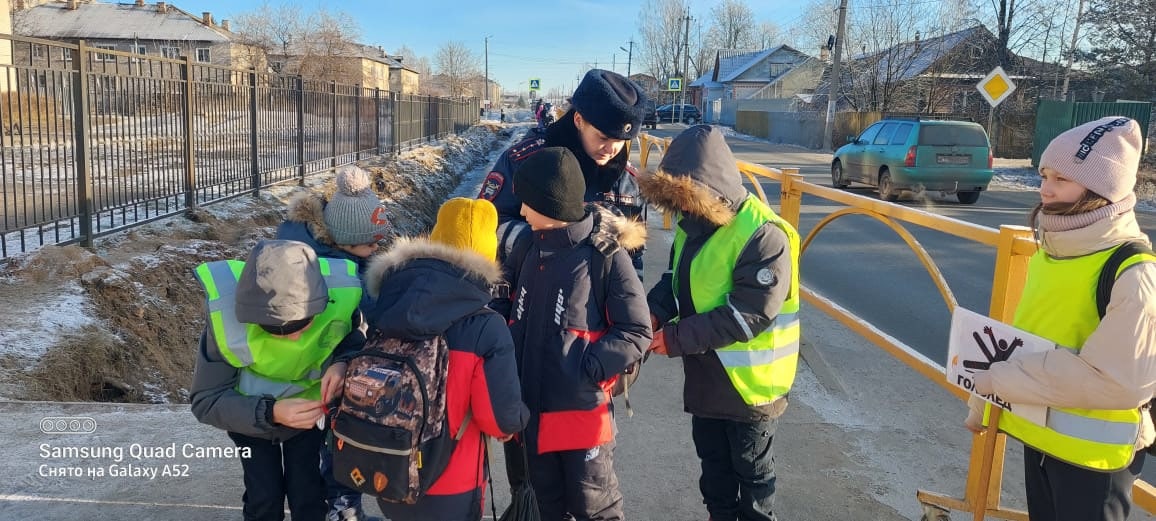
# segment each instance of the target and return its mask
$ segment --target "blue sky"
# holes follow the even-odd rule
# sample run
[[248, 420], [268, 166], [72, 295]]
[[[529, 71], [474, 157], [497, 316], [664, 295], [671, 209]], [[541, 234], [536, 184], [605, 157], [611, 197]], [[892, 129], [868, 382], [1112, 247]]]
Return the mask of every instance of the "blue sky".
[[[505, 0], [498, 2], [480, 2], [473, 0], [348, 0], [328, 5], [353, 15], [360, 23], [363, 43], [382, 46], [391, 53], [404, 44], [435, 65], [434, 57], [438, 48], [448, 41], [460, 41], [472, 49], [482, 62], [485, 37], [489, 36], [489, 76], [502, 84], [503, 90], [525, 91], [529, 77], [540, 78], [544, 93], [557, 86], [567, 93], [572, 90], [576, 79], [597, 62], [597, 67], [626, 72], [627, 53], [621, 50], [632, 37], [638, 42], [637, 24], [644, 0]], [[746, 0], [759, 21], [771, 21], [780, 26], [780, 31], [797, 22], [805, 2], [797, 0]], [[175, 0], [173, 5], [195, 14], [211, 10], [215, 20], [235, 18], [240, 13], [254, 10], [262, 4], [262, 0]], [[703, 20], [705, 29], [714, 0], [692, 0], [691, 16]], [[293, 2], [308, 12], [323, 4], [315, 1]], [[281, 2], [270, 0], [270, 5], [277, 6]]]

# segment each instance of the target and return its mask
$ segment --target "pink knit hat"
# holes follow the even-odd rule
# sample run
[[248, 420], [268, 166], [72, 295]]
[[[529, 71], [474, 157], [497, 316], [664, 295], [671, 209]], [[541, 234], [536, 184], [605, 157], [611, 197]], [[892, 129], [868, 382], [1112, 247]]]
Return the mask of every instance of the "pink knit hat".
[[1051, 168], [1113, 203], [1120, 202], [1133, 193], [1142, 149], [1142, 135], [1138, 123], [1134, 120], [1119, 116], [1110, 116], [1086, 123], [1061, 133], [1048, 144], [1040, 159], [1039, 168]]

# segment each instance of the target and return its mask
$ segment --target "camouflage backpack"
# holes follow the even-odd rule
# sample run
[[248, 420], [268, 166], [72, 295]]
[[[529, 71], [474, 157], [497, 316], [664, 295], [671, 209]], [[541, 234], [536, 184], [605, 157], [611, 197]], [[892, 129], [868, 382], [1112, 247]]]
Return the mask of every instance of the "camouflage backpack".
[[469, 412], [455, 436], [449, 431], [446, 403], [446, 385], [449, 349], [443, 337], [439, 336], [425, 340], [407, 341], [374, 333], [360, 352], [349, 361], [341, 403], [333, 423], [333, 462], [335, 479], [350, 487], [388, 502], [412, 504], [423, 495], [447, 467], [454, 447], [470, 422]]

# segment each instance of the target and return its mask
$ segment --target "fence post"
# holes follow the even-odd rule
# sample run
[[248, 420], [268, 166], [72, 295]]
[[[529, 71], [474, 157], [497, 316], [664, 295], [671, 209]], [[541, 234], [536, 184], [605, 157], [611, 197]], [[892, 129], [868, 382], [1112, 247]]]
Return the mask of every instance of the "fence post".
[[331, 86], [330, 90], [331, 98], [331, 131], [330, 135], [331, 141], [331, 168], [336, 168], [337, 164], [337, 123], [338, 119], [337, 114], [337, 93], [336, 82], [331, 80]]
[[250, 134], [251, 160], [251, 187], [254, 197], [258, 196], [258, 191], [261, 186], [261, 181], [257, 133], [257, 76], [255, 67], [249, 67], [249, 77], [250, 87], [249, 91], [250, 97]]
[[399, 115], [401, 112], [401, 106], [400, 95], [397, 93], [391, 93], [390, 100], [394, 116], [392, 119], [392, 150], [394, 155], [396, 156], [400, 154], [400, 120]]
[[354, 86], [356, 95], [355, 100], [354, 122], [355, 134], [355, 149], [354, 153], [355, 157], [355, 161], [360, 160], [361, 142], [361, 136], [360, 115], [363, 97], [362, 95], [364, 91], [360, 83], [359, 83]]
[[798, 168], [782, 168], [783, 180], [781, 184], [780, 205], [781, 217], [798, 230], [801, 212], [801, 204], [803, 193], [797, 184], [805, 181]]
[[72, 93], [75, 108], [73, 125], [74, 137], [74, 148], [76, 171], [76, 191], [80, 222], [79, 226], [83, 246], [91, 247], [93, 243], [92, 210], [93, 205], [91, 185], [91, 164], [89, 156], [90, 138], [89, 130], [90, 120], [88, 90], [88, 66], [84, 59], [87, 53], [87, 47], [84, 40], [78, 40], [78, 49], [71, 54], [76, 67], [77, 81]]
[[304, 94], [304, 81], [302, 75], [297, 75], [296, 80], [297, 91], [296, 96], [296, 110], [298, 134], [296, 146], [297, 150], [297, 155], [299, 186], [304, 186], [306, 174], [305, 147]]
[[374, 91], [374, 118], [375, 154], [380, 156], [382, 154], [381, 139], [381, 92], [380, 88], [375, 86]]
[[195, 91], [193, 87], [193, 63], [192, 56], [186, 55], [179, 67], [183, 100], [182, 130], [184, 134], [183, 141], [185, 168], [185, 207], [191, 209], [197, 207], [195, 165], [194, 114], [194, 105], [193, 98]]

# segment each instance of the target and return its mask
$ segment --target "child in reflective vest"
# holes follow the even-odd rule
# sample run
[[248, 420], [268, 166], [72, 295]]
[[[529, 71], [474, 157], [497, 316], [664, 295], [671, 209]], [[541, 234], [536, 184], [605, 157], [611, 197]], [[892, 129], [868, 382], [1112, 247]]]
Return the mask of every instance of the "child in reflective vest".
[[[1029, 515], [1033, 521], [1123, 521], [1131, 509], [1131, 488], [1144, 463], [1143, 449], [1156, 438], [1147, 406], [1156, 388], [1156, 259], [1151, 255], [1149, 239], [1140, 229], [1133, 210], [1136, 200], [1134, 190], [1142, 147], [1142, 134], [1136, 121], [1122, 117], [1107, 117], [1072, 128], [1050, 141], [1039, 162], [1041, 201], [1032, 211], [1029, 218], [1040, 248], [1030, 260], [1026, 282], [1012, 325], [1057, 343], [1056, 349], [995, 363], [974, 377], [976, 391], [982, 395], [994, 393], [1007, 402], [1048, 406], [1046, 425], [1039, 425], [1006, 411], [1001, 414], [999, 429], [1024, 443], [1025, 484]], [[1105, 309], [1098, 309], [1096, 296], [1102, 270], [1116, 251], [1129, 243], [1148, 253], [1129, 253], [1107, 277]], [[988, 420], [991, 408], [973, 396], [966, 425], [977, 433]]]
[[325, 490], [317, 460], [324, 433], [316, 425], [323, 415], [322, 396], [340, 394], [345, 372], [345, 363], [330, 364], [334, 357], [361, 349], [365, 342], [358, 305], [362, 294], [354, 263], [345, 260], [318, 258], [311, 248], [302, 242], [270, 240], [258, 243], [245, 262], [219, 261], [200, 265], [195, 273], [207, 292], [208, 323], [201, 337], [190, 398], [192, 410], [199, 421], [223, 429], [242, 451], [244, 478], [243, 512], [246, 520], [283, 520], [286, 499], [294, 519], [324, 519], [326, 513]]

